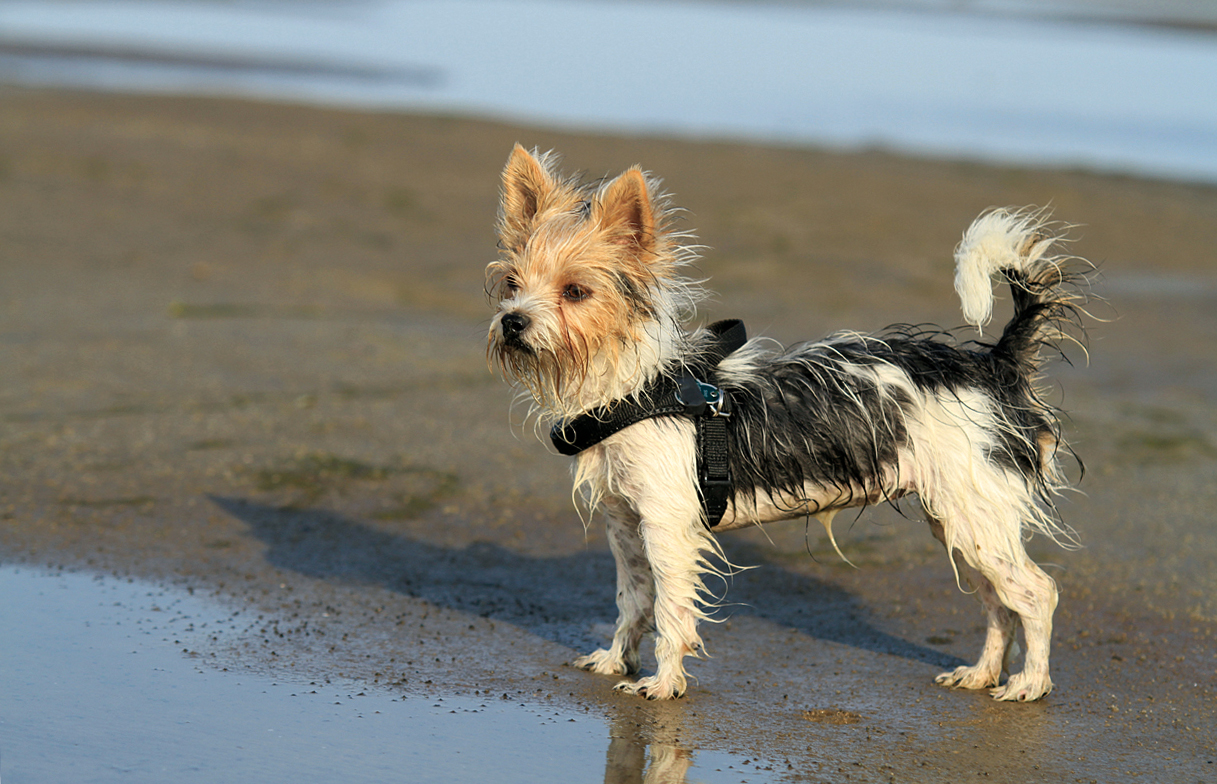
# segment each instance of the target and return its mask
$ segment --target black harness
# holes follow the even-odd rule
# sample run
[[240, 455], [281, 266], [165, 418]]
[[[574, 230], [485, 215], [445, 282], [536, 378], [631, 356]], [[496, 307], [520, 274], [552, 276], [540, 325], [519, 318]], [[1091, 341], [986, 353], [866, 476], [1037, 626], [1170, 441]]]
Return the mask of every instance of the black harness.
[[662, 377], [634, 395], [554, 425], [549, 436], [558, 451], [565, 455], [575, 455], [633, 424], [654, 417], [683, 416], [694, 420], [697, 432], [697, 461], [699, 489], [707, 526], [713, 528], [722, 520], [732, 494], [733, 485], [728, 462], [727, 421], [731, 414], [731, 401], [726, 391], [713, 384], [715, 370], [720, 362], [746, 343], [746, 329], [741, 320], [723, 320], [710, 325], [711, 342], [697, 364], [706, 380], [700, 380], [688, 372], [674, 377]]

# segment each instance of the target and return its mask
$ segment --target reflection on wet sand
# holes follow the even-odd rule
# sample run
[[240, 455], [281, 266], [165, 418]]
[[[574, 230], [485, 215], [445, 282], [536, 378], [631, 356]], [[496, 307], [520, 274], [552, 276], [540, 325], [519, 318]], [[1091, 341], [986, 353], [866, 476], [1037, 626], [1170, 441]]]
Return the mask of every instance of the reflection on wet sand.
[[675, 746], [659, 744], [644, 746], [632, 739], [612, 736], [609, 743], [605, 773], [605, 784], [684, 784], [687, 780], [687, 774], [692, 764], [692, 752]]
[[605, 784], [684, 784], [693, 762], [693, 752], [674, 743], [680, 735], [676, 728], [666, 723], [662, 724], [650, 732], [644, 732], [639, 724], [618, 715], [611, 725], [604, 778]]

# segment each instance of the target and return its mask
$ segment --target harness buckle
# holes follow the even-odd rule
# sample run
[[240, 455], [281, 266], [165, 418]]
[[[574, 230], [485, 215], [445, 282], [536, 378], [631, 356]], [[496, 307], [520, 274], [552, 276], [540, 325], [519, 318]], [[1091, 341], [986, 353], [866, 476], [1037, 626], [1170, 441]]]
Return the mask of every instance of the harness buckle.
[[687, 409], [689, 413], [695, 416], [702, 416], [707, 414], [714, 417], [729, 417], [731, 413], [729, 397], [725, 391], [715, 386], [700, 381], [689, 376], [680, 378], [676, 397], [677, 401]]

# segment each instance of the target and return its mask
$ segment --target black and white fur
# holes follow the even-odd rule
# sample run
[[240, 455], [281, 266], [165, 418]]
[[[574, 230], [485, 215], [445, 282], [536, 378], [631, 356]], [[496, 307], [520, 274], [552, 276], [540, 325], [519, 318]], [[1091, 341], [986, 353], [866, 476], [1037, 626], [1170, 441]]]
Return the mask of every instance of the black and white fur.
[[[991, 317], [993, 276], [1001, 276], [1013, 291], [1014, 315], [995, 344], [958, 343], [946, 334], [897, 327], [877, 336], [845, 333], [788, 348], [754, 338], [712, 370], [700, 360], [709, 334], [701, 330], [686, 333], [664, 321], [665, 302], [682, 299], [661, 288], [650, 295], [656, 322], [642, 333], [656, 345], [638, 354], [656, 358], [653, 368], [627, 370], [635, 392], [657, 375], [689, 371], [726, 389], [734, 406], [729, 432], [729, 462], [736, 492], [723, 521], [711, 532], [705, 525], [697, 487], [694, 424], [683, 418], [646, 419], [578, 455], [574, 480], [592, 506], [606, 511], [608, 538], [616, 560], [619, 616], [611, 646], [578, 658], [574, 665], [601, 674], [632, 675], [640, 669], [640, 640], [654, 630], [657, 672], [617, 687], [655, 700], [680, 696], [686, 689], [685, 657], [704, 653], [697, 625], [712, 602], [702, 577], [716, 571], [707, 558], [721, 553], [715, 536], [724, 530], [813, 515], [829, 530], [836, 512], [917, 494], [935, 536], [945, 545], [957, 577], [974, 589], [987, 615], [988, 632], [978, 663], [938, 675], [941, 685], [973, 689], [988, 688], [998, 700], [1035, 701], [1052, 691], [1049, 662], [1052, 621], [1058, 595], [1054, 581], [1025, 554], [1024, 539], [1034, 531], [1068, 546], [1074, 533], [1058, 521], [1052, 498], [1067, 486], [1057, 463], [1064, 446], [1057, 417], [1036, 389], [1041, 347], [1065, 336], [1061, 328], [1076, 321], [1073, 260], [1052, 254], [1057, 239], [1038, 212], [993, 210], [976, 219], [957, 248], [957, 284], [966, 320], [980, 327]], [[502, 341], [502, 316], [522, 313], [531, 320], [545, 317], [507, 296], [491, 328], [491, 346]], [[1020, 622], [1026, 635], [1024, 668], [1000, 683]], [[611, 379], [617, 391], [624, 372]]]

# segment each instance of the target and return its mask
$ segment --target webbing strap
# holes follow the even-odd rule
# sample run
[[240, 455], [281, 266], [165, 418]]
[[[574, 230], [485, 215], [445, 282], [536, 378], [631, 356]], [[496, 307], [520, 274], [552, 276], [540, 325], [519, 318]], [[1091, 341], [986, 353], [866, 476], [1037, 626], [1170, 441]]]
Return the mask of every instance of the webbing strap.
[[569, 420], [556, 423], [549, 434], [558, 452], [571, 456], [644, 419], [663, 416], [685, 416], [694, 420], [697, 428], [697, 451], [699, 489], [708, 527], [713, 527], [721, 521], [731, 497], [732, 485], [728, 461], [727, 422], [730, 415], [731, 402], [726, 392], [713, 385], [714, 371], [720, 362], [746, 343], [746, 329], [740, 320], [724, 320], [710, 325], [707, 329], [715, 337], [704, 358], [708, 379], [702, 380], [686, 374], [676, 378], [661, 378], [633, 397], [617, 401]]
[[726, 511], [733, 489], [728, 461], [727, 418], [721, 417], [703, 417], [697, 419], [698, 437], [699, 484], [707, 526], [713, 528], [720, 522]]

